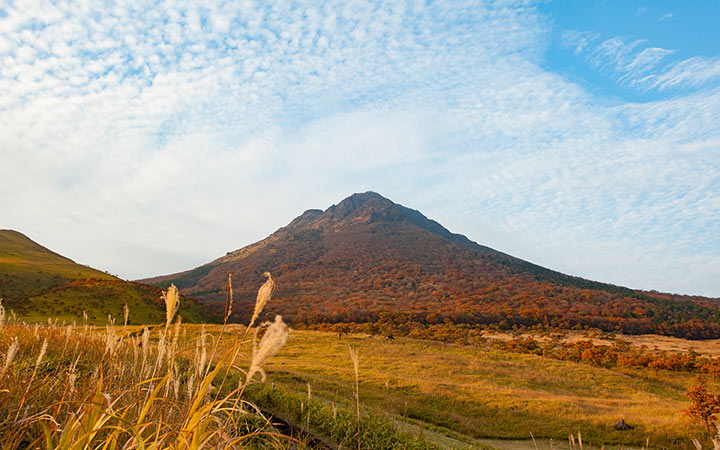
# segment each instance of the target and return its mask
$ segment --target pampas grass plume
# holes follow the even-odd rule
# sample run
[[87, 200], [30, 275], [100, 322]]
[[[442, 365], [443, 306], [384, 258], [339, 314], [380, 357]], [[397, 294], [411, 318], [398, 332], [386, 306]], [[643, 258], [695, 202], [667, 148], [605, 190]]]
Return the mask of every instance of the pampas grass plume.
[[195, 364], [198, 376], [202, 376], [205, 369], [205, 364], [207, 359], [206, 340], [206, 329], [203, 323], [201, 330], [200, 337], [196, 344]]
[[359, 356], [358, 351], [351, 346], [349, 346], [349, 351], [351, 359], [353, 363], [355, 379], [355, 388], [356, 410], [357, 429], [358, 449], [360, 449], [360, 411], [359, 388]]
[[228, 323], [227, 322], [232, 312], [233, 293], [232, 288], [232, 283], [231, 274], [227, 272], [227, 292], [225, 308], [224, 315], [224, 323]]
[[123, 309], [124, 317], [124, 326], [127, 327], [129, 316], [129, 307], [127, 303], [127, 301], [124, 305]]
[[171, 284], [167, 291], [163, 291], [162, 296], [166, 306], [166, 327], [169, 327], [179, 307], [180, 300], [178, 290], [174, 284]]
[[11, 341], [5, 355], [5, 361], [3, 365], [2, 370], [0, 370], [0, 377], [2, 377], [10, 366], [17, 352], [18, 348], [18, 338], [14, 337]]
[[39, 353], [36, 361], [35, 368], [37, 371], [37, 368], [40, 364], [46, 353], [48, 345], [48, 341], [46, 337], [43, 342]]
[[265, 380], [266, 376], [262, 367], [268, 358], [274, 355], [284, 346], [287, 341], [289, 333], [289, 329], [282, 319], [281, 315], [276, 315], [275, 320], [269, 327], [261, 339], [259, 346], [253, 348], [253, 354], [250, 367], [248, 371], [246, 383], [249, 382], [256, 373], [260, 373], [263, 381]]
[[259, 288], [258, 292], [255, 306], [252, 317], [248, 326], [248, 328], [252, 327], [267, 303], [270, 299], [276, 287], [273, 278], [269, 272], [265, 272], [264, 275], [267, 279], [263, 285]]

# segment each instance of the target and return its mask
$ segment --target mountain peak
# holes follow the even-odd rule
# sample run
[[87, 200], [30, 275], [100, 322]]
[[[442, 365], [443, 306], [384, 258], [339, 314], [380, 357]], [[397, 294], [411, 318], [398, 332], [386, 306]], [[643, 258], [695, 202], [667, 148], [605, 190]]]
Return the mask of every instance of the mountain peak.
[[367, 191], [362, 193], [355, 193], [343, 200], [341, 203], [347, 201], [352, 201], [357, 202], [361, 204], [374, 201], [377, 202], [389, 203], [392, 204], [393, 202], [387, 198], [373, 191]]
[[337, 204], [330, 207], [325, 212], [330, 214], [333, 218], [340, 219], [348, 216], [360, 210], [365, 210], [384, 211], [397, 205], [388, 199], [372, 191], [362, 193], [356, 193], [346, 198]]

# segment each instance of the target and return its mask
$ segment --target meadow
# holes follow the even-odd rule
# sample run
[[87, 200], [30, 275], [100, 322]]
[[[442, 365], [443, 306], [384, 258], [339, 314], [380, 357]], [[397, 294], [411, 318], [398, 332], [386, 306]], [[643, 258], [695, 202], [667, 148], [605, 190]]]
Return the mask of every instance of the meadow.
[[[165, 322], [149, 327], [125, 324], [132, 311], [100, 328], [87, 323], [67, 325], [54, 320], [32, 324], [16, 319], [10, 320], [0, 311], [0, 449], [40, 448], [95, 449], [166, 448], [183, 449], [220, 448], [487, 448], [510, 449], [561, 448], [695, 448], [691, 440], [698, 437], [708, 446], [709, 437], [700, 423], [681, 414], [690, 403], [686, 393], [702, 375], [710, 392], [718, 392], [720, 385], [713, 377], [686, 370], [671, 370], [592, 364], [519, 351], [506, 343], [527, 342], [530, 337], [488, 336], [467, 345], [407, 337], [289, 329], [278, 315], [273, 322], [256, 323], [273, 290], [271, 278], [261, 287], [249, 326], [184, 324], [175, 315], [179, 299], [173, 287], [163, 294], [166, 311]], [[713, 355], [718, 344], [662, 338], [657, 341], [663, 348]], [[622, 419], [634, 428], [618, 431], [612, 426]], [[645, 335], [629, 345], [645, 345], [653, 339]], [[579, 341], [578, 336], [569, 336], [568, 342]], [[594, 341], [601, 346], [610, 337]], [[226, 319], [233, 305], [227, 304]]]
[[[362, 448], [391, 448], [394, 442], [404, 442], [399, 448], [535, 448], [568, 448], [568, 435], [581, 433], [586, 448], [642, 447], [648, 441], [651, 448], [692, 448], [691, 439], [703, 435], [703, 429], [680, 413], [689, 404], [685, 393], [695, 380], [696, 374], [621, 368], [610, 369], [493, 349], [403, 338], [388, 340], [381, 336], [355, 335], [341, 337], [327, 332], [293, 330], [286, 345], [272, 358], [264, 360], [265, 382], [242, 383], [253, 357], [251, 338], [242, 339], [246, 329], [240, 326], [171, 325], [143, 333], [143, 327], [107, 327], [7, 324], [0, 331], [3, 371], [0, 381], [3, 409], [0, 428], [4, 448], [25, 448], [32, 443], [47, 448], [107, 448], [149, 448], [160, 444], [175, 448], [206, 448], [214, 446], [289, 448], [299, 440], [308, 444], [355, 448], [358, 441], [355, 418], [355, 372], [348, 348], [356, 349], [359, 356], [358, 384], [363, 431], [360, 435]], [[632, 430], [618, 431], [611, 426], [621, 418], [636, 427]], [[5, 361], [15, 342], [18, 350], [6, 368]], [[286, 426], [272, 425], [278, 419]], [[228, 363], [234, 353], [235, 364]]]
[[[392, 416], [395, 420], [448, 436], [470, 445], [484, 443], [503, 448], [503, 441], [524, 440], [527, 448], [534, 448], [531, 438], [552, 439], [556, 447], [567, 446], [568, 435], [581, 432], [584, 442], [600, 447], [642, 447], [649, 441], [652, 448], [694, 448], [690, 440], [704, 433], [700, 425], [681, 414], [690, 402], [685, 393], [696, 382], [697, 374], [691, 373], [618, 367], [606, 368], [585, 364], [499, 350], [490, 345], [483, 347], [458, 345], [407, 338], [386, 339], [382, 336], [353, 335], [340, 338], [335, 334], [313, 331], [294, 331], [287, 347], [267, 366], [270, 379], [292, 392], [304, 392], [310, 384], [314, 398], [341, 405], [351, 396], [353, 373], [346, 353], [349, 344], [360, 353], [360, 390], [363, 407]], [[617, 431], [612, 426], [621, 419], [634, 426], [633, 430]], [[708, 390], [717, 391], [718, 384], [709, 379]]]
[[[256, 391], [266, 378], [263, 367], [286, 343], [290, 331], [279, 315], [273, 322], [252, 326], [273, 289], [266, 283], [260, 290], [254, 316], [249, 327], [223, 325], [210, 327], [186, 325], [174, 317], [180, 299], [174, 286], [163, 294], [167, 310], [165, 323], [147, 327], [126, 325], [130, 310], [119, 325], [112, 316], [105, 327], [61, 324], [54, 320], [31, 324], [8, 318], [0, 303], [0, 449], [140, 449], [271, 448], [275, 449], [328, 448], [326, 443], [294, 424], [277, 420], [248, 400], [249, 391]], [[356, 408], [321, 408], [306, 406], [318, 418], [323, 410], [327, 420], [324, 430], [333, 440], [333, 445], [354, 448], [436, 448], [431, 443], [399, 430], [386, 418], [361, 413], [356, 403]], [[296, 399], [287, 392], [282, 398]]]

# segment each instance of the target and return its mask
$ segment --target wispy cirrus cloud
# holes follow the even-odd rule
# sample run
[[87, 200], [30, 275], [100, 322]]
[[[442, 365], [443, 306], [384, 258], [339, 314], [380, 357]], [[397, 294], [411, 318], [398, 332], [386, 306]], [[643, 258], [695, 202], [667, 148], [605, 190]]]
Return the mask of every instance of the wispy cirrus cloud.
[[607, 68], [618, 74], [618, 80], [630, 84], [636, 83], [639, 78], [658, 67], [662, 60], [673, 53], [673, 51], [655, 47], [646, 47], [646, 41], [638, 40], [628, 43], [619, 38], [612, 38], [603, 42], [594, 49], [590, 58], [590, 62], [594, 67]]
[[699, 87], [711, 82], [720, 81], [720, 58], [692, 57], [669, 65], [664, 71], [656, 74], [647, 74], [639, 83], [647, 86], [651, 89], [665, 90], [677, 87]]
[[603, 40], [595, 33], [570, 30], [563, 33], [563, 42], [577, 54], [583, 54], [592, 66], [610, 73], [621, 84], [646, 91], [664, 91], [676, 88], [697, 88], [720, 80], [720, 58], [712, 58], [696, 56], [684, 59], [672, 59], [671, 56], [675, 54], [674, 50], [649, 46], [647, 40], [616, 37]]

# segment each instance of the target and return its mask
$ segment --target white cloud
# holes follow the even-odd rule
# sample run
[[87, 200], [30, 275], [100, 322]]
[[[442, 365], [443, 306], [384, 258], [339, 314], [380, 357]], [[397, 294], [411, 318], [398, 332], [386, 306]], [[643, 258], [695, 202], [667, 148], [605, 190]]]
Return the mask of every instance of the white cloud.
[[694, 57], [674, 63], [661, 73], [648, 75], [640, 82], [652, 88], [660, 90], [664, 90], [672, 88], [685, 86], [694, 87], [702, 86], [708, 82], [720, 79], [720, 58], [713, 58]]
[[566, 30], [561, 35], [561, 42], [567, 47], [572, 47], [575, 54], [580, 54], [587, 49], [595, 41], [600, 38], [597, 34], [588, 31]]
[[0, 96], [0, 194], [4, 200], [1, 226], [16, 228], [49, 247], [83, 262], [133, 278], [187, 269], [265, 236], [308, 208], [324, 208], [351, 193], [371, 189], [421, 211], [477, 241], [551, 267], [590, 278], [638, 287], [718, 295], [718, 239], [720, 143], [720, 94], [703, 84], [716, 78], [712, 59], [667, 64], [673, 53], [641, 41], [605, 40], [590, 33], [566, 33], [566, 42], [629, 85], [661, 90], [677, 86], [697, 86], [694, 94], [640, 105], [602, 99], [539, 66], [549, 37], [544, 19], [522, 3], [374, 4], [360, 1], [341, 5], [264, 5], [232, 2], [209, 9], [183, 3], [117, 5], [110, 10], [76, 2], [7, 7], [8, 16], [0, 18], [0, 91], [9, 94]]
[[618, 36], [598, 43], [599, 38], [595, 33], [570, 30], [563, 34], [564, 45], [573, 48], [575, 54], [585, 54], [590, 64], [594, 67], [611, 73], [619, 83], [646, 91], [665, 91], [670, 89], [703, 87], [720, 79], [720, 57], [703, 57], [697, 56], [684, 59], [671, 60], [670, 57], [676, 53], [674, 50], [648, 46], [647, 40], [627, 40]]
[[608, 68], [618, 74], [618, 80], [632, 85], [637, 83], [638, 78], [653, 70], [668, 56], [675, 53], [671, 50], [646, 46], [647, 42], [642, 40], [635, 40], [627, 44], [623, 39], [616, 37], [604, 41], [593, 50], [590, 59], [591, 64], [597, 67]]

